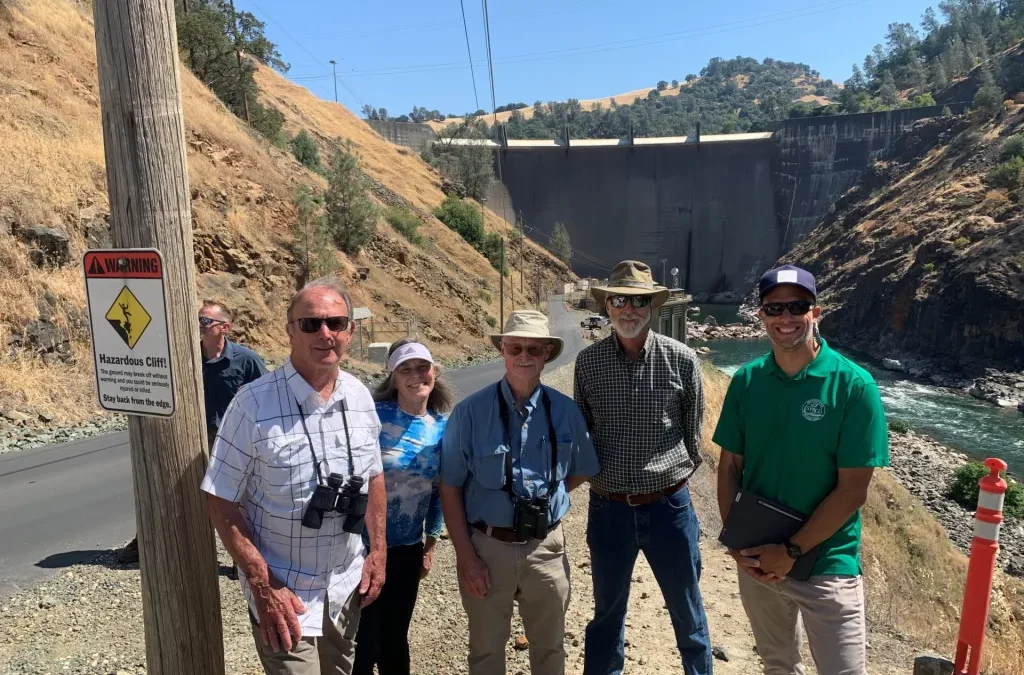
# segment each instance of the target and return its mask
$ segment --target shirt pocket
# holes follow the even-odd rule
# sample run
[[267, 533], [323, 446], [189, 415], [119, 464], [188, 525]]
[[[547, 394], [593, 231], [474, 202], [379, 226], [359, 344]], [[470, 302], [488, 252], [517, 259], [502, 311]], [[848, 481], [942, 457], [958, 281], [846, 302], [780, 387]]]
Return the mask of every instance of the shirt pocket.
[[681, 425], [681, 411], [680, 398], [677, 391], [673, 389], [671, 390], [658, 392], [655, 394], [656, 410], [660, 418], [660, 422], [666, 430]]
[[568, 477], [571, 464], [573, 449], [572, 437], [565, 437], [557, 436], [557, 458], [556, 481], [563, 481]]
[[484, 489], [499, 490], [505, 485], [505, 472], [506, 456], [509, 451], [509, 446], [502, 444], [495, 447], [473, 447], [472, 468], [474, 478]]

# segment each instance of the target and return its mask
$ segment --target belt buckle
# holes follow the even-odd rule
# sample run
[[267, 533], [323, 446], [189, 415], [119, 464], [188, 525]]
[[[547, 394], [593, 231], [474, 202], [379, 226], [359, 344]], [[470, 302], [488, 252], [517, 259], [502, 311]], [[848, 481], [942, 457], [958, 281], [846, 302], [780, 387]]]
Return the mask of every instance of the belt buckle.
[[633, 503], [633, 497], [638, 497], [643, 495], [637, 494], [625, 494], [625, 500], [628, 506], [635, 507], [642, 505], [644, 505], [640, 503]]

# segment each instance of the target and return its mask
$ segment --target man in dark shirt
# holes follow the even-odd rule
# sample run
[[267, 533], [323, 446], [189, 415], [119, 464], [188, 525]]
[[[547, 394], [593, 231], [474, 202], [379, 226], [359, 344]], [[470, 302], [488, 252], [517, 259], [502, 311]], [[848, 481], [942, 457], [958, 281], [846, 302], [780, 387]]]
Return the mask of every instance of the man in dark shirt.
[[237, 391], [245, 384], [258, 378], [267, 372], [264, 362], [253, 350], [228, 340], [227, 336], [231, 327], [232, 315], [222, 303], [206, 300], [199, 313], [204, 391], [208, 440], [211, 445], [215, 437], [223, 415]]
[[[223, 303], [212, 300], [205, 300], [199, 312], [200, 341], [203, 363], [202, 363], [208, 444], [212, 446], [223, 415], [237, 391], [244, 385], [258, 378], [267, 372], [262, 358], [249, 348], [229, 341], [227, 337], [231, 327], [232, 315]], [[118, 561], [124, 564], [133, 564], [139, 561], [138, 542], [136, 537], [118, 553]]]

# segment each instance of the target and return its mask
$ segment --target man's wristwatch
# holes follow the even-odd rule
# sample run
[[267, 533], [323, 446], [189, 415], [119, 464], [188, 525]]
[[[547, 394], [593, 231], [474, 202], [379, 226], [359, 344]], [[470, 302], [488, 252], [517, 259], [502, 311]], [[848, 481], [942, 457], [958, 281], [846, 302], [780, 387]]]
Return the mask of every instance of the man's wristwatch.
[[788, 557], [794, 560], [798, 559], [803, 553], [800, 547], [788, 539], [784, 544]]

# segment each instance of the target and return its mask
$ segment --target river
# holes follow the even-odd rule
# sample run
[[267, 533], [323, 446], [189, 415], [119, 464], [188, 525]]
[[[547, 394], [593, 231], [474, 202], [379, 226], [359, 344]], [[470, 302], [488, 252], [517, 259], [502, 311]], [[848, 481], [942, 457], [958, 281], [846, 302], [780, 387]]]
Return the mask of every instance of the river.
[[[1014, 474], [1024, 475], [1024, 415], [1013, 409], [1001, 409], [968, 396], [909, 380], [903, 374], [887, 371], [862, 356], [838, 350], [865, 368], [876, 378], [889, 419], [903, 419], [912, 429], [926, 434], [946, 445], [977, 459], [994, 456], [1006, 460]], [[769, 340], [720, 340], [694, 344], [707, 346], [712, 350], [707, 358], [723, 371], [732, 374], [742, 365], [771, 351]], [[721, 322], [735, 321], [735, 307], [706, 307]]]

